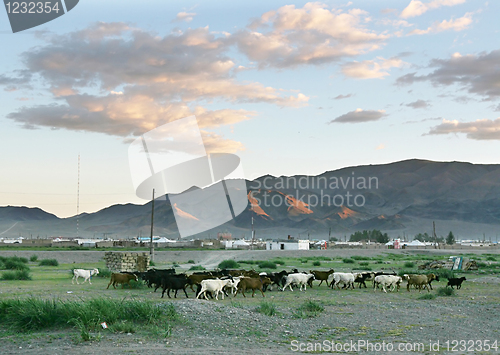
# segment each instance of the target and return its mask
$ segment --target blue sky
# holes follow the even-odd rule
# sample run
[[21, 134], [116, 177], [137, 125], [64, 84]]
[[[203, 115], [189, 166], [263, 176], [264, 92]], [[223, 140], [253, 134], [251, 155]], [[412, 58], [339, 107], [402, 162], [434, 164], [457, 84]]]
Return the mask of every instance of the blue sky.
[[0, 206], [10, 205], [38, 207], [62, 217], [76, 215], [77, 170], [80, 153], [80, 212], [92, 212], [116, 203], [145, 203], [135, 196], [128, 164], [128, 146], [133, 139], [157, 126], [195, 114], [208, 152], [236, 152], [241, 158], [246, 177], [252, 179], [265, 174], [279, 175], [316, 174], [348, 166], [388, 163], [413, 158], [443, 161], [465, 161], [475, 163], [499, 163], [500, 118], [500, 50], [497, 39], [499, 3], [467, 0], [385, 1], [333, 1], [317, 2], [255, 1], [251, 3], [228, 1], [99, 1], [85, 0], [66, 15], [33, 29], [12, 35], [6, 13], [0, 13], [0, 41], [2, 52], [0, 75], [0, 165]]

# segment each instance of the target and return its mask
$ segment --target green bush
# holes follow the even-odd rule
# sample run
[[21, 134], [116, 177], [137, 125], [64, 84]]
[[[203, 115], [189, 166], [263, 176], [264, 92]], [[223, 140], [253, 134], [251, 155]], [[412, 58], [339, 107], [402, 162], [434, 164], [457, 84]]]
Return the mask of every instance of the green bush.
[[[108, 269], [101, 269], [103, 270], [99, 270], [99, 274], [95, 275], [98, 277], [103, 278], [110, 278], [112, 273], [112, 271]], [[72, 276], [73, 275], [73, 271], [71, 271]]]
[[235, 260], [229, 259], [230, 260], [225, 260], [219, 263], [218, 266], [219, 269], [235, 269], [240, 267], [240, 266]]
[[415, 267], [415, 263], [408, 261], [404, 263], [404, 267], [409, 268], [413, 268]]
[[417, 298], [420, 300], [425, 300], [434, 299], [437, 297], [433, 294], [431, 293], [427, 293], [421, 296]]
[[261, 261], [258, 265], [259, 268], [264, 269], [277, 269], [277, 265], [274, 262], [270, 261]]
[[256, 308], [256, 311], [265, 315], [269, 316], [273, 316], [277, 314], [278, 314], [278, 312], [275, 305], [271, 302], [268, 302], [265, 301], [261, 302], [259, 307]]
[[358, 260], [371, 260], [371, 258], [370, 257], [362, 256], [351, 256], [352, 259], [360, 261]]
[[32, 280], [31, 274], [30, 274], [28, 270], [17, 270], [13, 271], [6, 271], [2, 273], [2, 280]]
[[285, 261], [280, 259], [274, 259], [271, 261], [278, 265], [282, 265], [281, 266], [285, 265]]
[[38, 257], [37, 255], [33, 255], [30, 257], [30, 261], [33, 262], [37, 262], [38, 258]]
[[8, 258], [4, 261], [4, 265], [5, 269], [12, 270], [24, 270], [29, 271], [30, 269], [28, 265], [17, 259], [12, 258]]
[[189, 271], [194, 271], [205, 270], [207, 269], [200, 265], [195, 265], [191, 267], [190, 267]]
[[39, 262], [39, 266], [59, 266], [59, 264], [57, 260], [55, 259], [43, 259]]
[[367, 266], [361, 266], [357, 268], [357, 270], [364, 271], [372, 271], [373, 269], [371, 267]]
[[319, 261], [315, 261], [311, 264], [314, 266], [318, 266], [317, 267], [321, 266], [321, 262]]
[[239, 263], [244, 264], [249, 264], [251, 265], [259, 262], [252, 260], [242, 260], [240, 261], [239, 262]]
[[439, 287], [441, 288], [437, 289], [437, 295], [440, 296], [454, 296], [455, 294], [455, 290], [450, 287], [451, 288], [445, 287]]
[[455, 273], [451, 270], [442, 268], [440, 269], [436, 269], [431, 271], [431, 273], [433, 273], [439, 277], [440, 279], [442, 278], [446, 279], [455, 278]]
[[369, 264], [369, 262], [359, 262], [359, 265], [362, 266], [368, 266]]
[[309, 300], [304, 302], [298, 307], [294, 313], [295, 318], [309, 318], [317, 316], [322, 312], [324, 311], [324, 307], [320, 304], [319, 303], [312, 300]]
[[496, 258], [493, 256], [489, 256], [485, 259], [488, 261], [496, 261]]
[[190, 261], [189, 259], [187, 263], [190, 264], [195, 264], [195, 261], [190, 259]]
[[347, 263], [351, 264], [355, 263], [355, 260], [351, 258], [346, 258], [342, 259], [343, 263]]

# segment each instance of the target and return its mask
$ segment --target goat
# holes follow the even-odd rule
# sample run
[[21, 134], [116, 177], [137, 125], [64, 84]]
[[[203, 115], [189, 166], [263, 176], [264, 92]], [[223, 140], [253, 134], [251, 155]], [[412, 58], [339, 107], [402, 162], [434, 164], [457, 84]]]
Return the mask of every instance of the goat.
[[216, 280], [210, 279], [206, 279], [208, 280], [202, 280], [201, 283], [201, 289], [196, 298], [199, 299], [199, 298], [202, 293], [207, 301], [208, 299], [206, 295], [206, 292], [210, 292], [215, 293], [215, 297], [218, 301], [218, 294], [222, 292], [222, 299], [224, 299], [224, 295], [223, 288], [233, 282], [232, 279], [221, 280], [217, 279]]
[[75, 279], [77, 284], [79, 284], [78, 282], [78, 278], [80, 277], [84, 278], [84, 283], [88, 280], [90, 285], [91, 283], [91, 277], [94, 275], [100, 274], [97, 268], [92, 269], [94, 270], [74, 269], [73, 272], [74, 275], [72, 279], [72, 284], [74, 284]]
[[271, 280], [267, 277], [258, 278], [254, 278], [242, 277], [239, 282], [238, 287], [238, 289], [235, 295], [236, 296], [240, 291], [245, 298], [245, 291], [250, 288], [253, 292], [252, 293], [252, 297], [254, 297], [255, 291], [257, 289], [261, 291], [263, 297], [265, 297], [263, 290], [264, 285], [268, 285], [271, 284]]
[[283, 291], [287, 288], [285, 287], [290, 287], [290, 290], [293, 291], [292, 286], [292, 284], [298, 285], [301, 292], [303, 287], [305, 292], [306, 286], [311, 279], [314, 280], [315, 276], [313, 274], [293, 273], [295, 274], [290, 274], [285, 277], [286, 281], [284, 286], [282, 290]]
[[393, 292], [396, 287], [398, 292], [402, 281], [402, 277], [398, 276], [390, 275], [379, 275], [374, 278], [373, 285], [373, 290], [375, 291], [376, 286], [382, 286], [382, 288], [383, 292], [387, 293], [386, 288], [392, 287], [393, 288], [389, 290]]
[[320, 280], [320, 284], [317, 286], [320, 286], [321, 285], [323, 281], [325, 281], [328, 287], [328, 279], [329, 275], [335, 272], [333, 269], [328, 270], [330, 271], [324, 271], [310, 270], [310, 273], [313, 274], [316, 280]]
[[447, 283], [446, 287], [450, 286], [452, 289], [454, 285], [458, 289], [460, 289], [463, 282], [464, 281], [466, 281], [466, 279], [465, 277], [462, 277], [458, 278], [452, 278], [448, 279], [448, 283]]
[[339, 290], [340, 288], [339, 284], [342, 283], [346, 288], [350, 288], [354, 289], [354, 281], [356, 278], [357, 274], [349, 273], [333, 273], [333, 279], [331, 283], [330, 282], [330, 287], [333, 289], [335, 285]]
[[163, 298], [166, 290], [167, 290], [167, 297], [171, 298], [169, 293], [171, 289], [175, 290], [174, 298], [176, 298], [178, 290], [182, 289], [188, 299], [188, 296], [186, 292], [186, 288], [189, 282], [189, 281], [185, 274], [181, 274], [177, 275], [169, 275], [161, 279], [162, 294], [161, 298]]
[[411, 275], [405, 274], [404, 273], [403, 278], [404, 279], [408, 281], [407, 285], [407, 289], [408, 293], [410, 290], [410, 286], [413, 285], [419, 290], [419, 294], [421, 292], [422, 288], [427, 288], [428, 292], [430, 292], [430, 290], [427, 286], [429, 282], [427, 275], [409, 274]]
[[122, 284], [122, 288], [124, 288], [124, 284], [128, 284], [129, 288], [130, 286], [130, 281], [132, 280], [136, 280], [134, 281], [138, 282], [138, 277], [134, 274], [116, 273], [112, 273], [111, 276], [110, 281], [107, 287], [108, 290], [111, 283], [116, 290], [116, 284]]

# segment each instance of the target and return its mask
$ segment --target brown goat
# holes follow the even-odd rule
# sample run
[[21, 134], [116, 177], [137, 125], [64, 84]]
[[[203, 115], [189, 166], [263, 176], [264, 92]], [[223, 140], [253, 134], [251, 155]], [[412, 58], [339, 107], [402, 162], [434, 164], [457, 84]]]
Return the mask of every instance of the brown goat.
[[130, 286], [130, 281], [132, 280], [136, 280], [134, 281], [138, 282], [138, 280], [137, 276], [133, 274], [117, 273], [113, 273], [112, 272], [110, 281], [107, 287], [108, 290], [110, 285], [112, 285], [116, 290], [116, 284], [122, 284], [122, 288], [124, 288], [124, 284], [128, 284], [129, 288]]
[[335, 272], [333, 271], [335, 270], [331, 269], [328, 271], [323, 271], [311, 270], [310, 273], [313, 274], [316, 280], [320, 280], [321, 281], [319, 285], [317, 286], [320, 286], [324, 280], [328, 286], [328, 276]]

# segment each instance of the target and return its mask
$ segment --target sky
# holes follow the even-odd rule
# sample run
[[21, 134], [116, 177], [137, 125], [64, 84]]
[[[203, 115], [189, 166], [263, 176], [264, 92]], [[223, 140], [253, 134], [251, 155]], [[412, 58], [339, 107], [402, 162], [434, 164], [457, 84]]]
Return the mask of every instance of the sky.
[[313, 175], [345, 167], [372, 164], [383, 164], [414, 158], [438, 161], [462, 161], [481, 164], [499, 164], [500, 131], [500, 53], [498, 16], [500, 3], [468, 0], [328, 1], [321, 2], [259, 1], [82, 1], [71, 12], [38, 27], [13, 34], [6, 13], [0, 11], [0, 136], [0, 205], [37, 207], [63, 218], [86, 212], [94, 212], [114, 204], [148, 202], [136, 197], [129, 167], [128, 149], [132, 141], [154, 128], [195, 114], [207, 153], [230, 152], [239, 156], [247, 180], [267, 174], [276, 176], [304, 174]]

